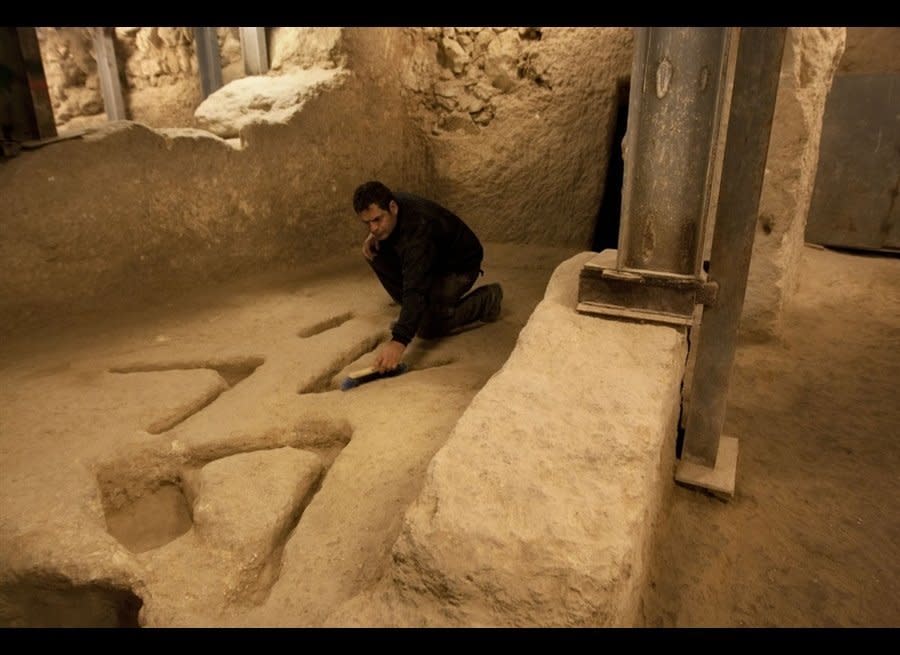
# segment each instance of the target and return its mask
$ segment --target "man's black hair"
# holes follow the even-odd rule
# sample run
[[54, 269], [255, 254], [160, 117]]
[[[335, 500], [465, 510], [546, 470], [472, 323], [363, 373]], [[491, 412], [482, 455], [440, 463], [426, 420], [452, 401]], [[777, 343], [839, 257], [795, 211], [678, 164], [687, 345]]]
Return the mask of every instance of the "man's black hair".
[[382, 183], [378, 181], [369, 181], [359, 186], [355, 191], [353, 197], [353, 206], [356, 213], [358, 214], [366, 209], [373, 203], [377, 204], [381, 209], [388, 210], [390, 202], [396, 200], [390, 189]]

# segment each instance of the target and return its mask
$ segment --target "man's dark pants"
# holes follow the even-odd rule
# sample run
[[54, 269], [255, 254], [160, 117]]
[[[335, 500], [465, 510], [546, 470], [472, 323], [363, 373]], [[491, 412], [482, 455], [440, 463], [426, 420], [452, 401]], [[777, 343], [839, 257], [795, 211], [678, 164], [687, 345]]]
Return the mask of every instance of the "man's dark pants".
[[[464, 297], [476, 281], [480, 270], [460, 273], [452, 272], [436, 276], [429, 291], [426, 301], [426, 310], [418, 332], [419, 337], [433, 338], [445, 335], [457, 328], [482, 319], [487, 313], [491, 299], [490, 290], [483, 286]], [[402, 304], [402, 285], [401, 264], [398, 257], [379, 252], [369, 263], [382, 285], [395, 302]]]

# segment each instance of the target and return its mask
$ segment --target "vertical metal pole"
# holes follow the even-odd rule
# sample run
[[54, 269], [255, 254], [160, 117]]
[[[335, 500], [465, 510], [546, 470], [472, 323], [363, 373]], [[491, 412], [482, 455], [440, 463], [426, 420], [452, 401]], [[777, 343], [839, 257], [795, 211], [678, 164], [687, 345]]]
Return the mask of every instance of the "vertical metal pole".
[[261, 27], [240, 27], [239, 30], [245, 73], [249, 75], [257, 75], [267, 73], [269, 66], [265, 28]]
[[17, 27], [0, 26], [0, 143], [3, 156], [13, 156], [20, 151], [19, 142], [40, 138], [33, 99], [29, 88], [30, 84]]
[[629, 112], [626, 166], [623, 188], [622, 222], [618, 247], [618, 269], [659, 272], [679, 276], [697, 277], [701, 274], [704, 225], [710, 185], [713, 144], [718, 125], [728, 28], [644, 28], [637, 30]]
[[54, 116], [36, 32], [35, 27], [17, 27], [19, 44], [25, 67], [25, 71], [32, 102], [37, 133], [40, 139], [54, 138], [57, 134]]
[[105, 27], [92, 28], [92, 33], [99, 77], [105, 112], [109, 121], [127, 119], [114, 49], [113, 36], [113, 28]]
[[713, 468], [716, 463], [721, 432], [724, 422], [729, 381], [743, 303], [769, 143], [785, 38], [786, 28], [742, 28], [740, 35], [715, 227], [712, 245], [709, 276], [720, 285], [716, 304], [705, 309], [698, 338], [695, 371], [681, 459]]
[[195, 40], [201, 83], [201, 89], [203, 100], [222, 86], [223, 81], [216, 27], [196, 27], [195, 32]]

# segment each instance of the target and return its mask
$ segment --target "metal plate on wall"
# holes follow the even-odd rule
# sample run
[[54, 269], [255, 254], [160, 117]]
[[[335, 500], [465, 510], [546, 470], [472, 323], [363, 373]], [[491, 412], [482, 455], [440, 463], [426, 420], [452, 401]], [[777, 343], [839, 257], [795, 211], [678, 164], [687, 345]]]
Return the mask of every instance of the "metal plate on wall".
[[900, 249], [900, 118], [900, 73], [880, 73], [876, 74], [844, 74], [835, 77], [827, 101], [823, 123], [818, 170], [806, 230], [806, 241], [817, 244], [869, 249]]

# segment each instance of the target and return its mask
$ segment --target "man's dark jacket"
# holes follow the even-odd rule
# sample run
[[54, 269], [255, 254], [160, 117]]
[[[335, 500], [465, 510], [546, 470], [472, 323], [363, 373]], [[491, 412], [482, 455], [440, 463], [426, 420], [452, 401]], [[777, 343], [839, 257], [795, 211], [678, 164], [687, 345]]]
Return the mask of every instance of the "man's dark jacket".
[[407, 345], [415, 336], [426, 310], [429, 290], [436, 278], [447, 273], [470, 273], [479, 271], [483, 257], [483, 248], [477, 236], [459, 217], [433, 201], [408, 193], [394, 192], [399, 209], [396, 225], [388, 238], [379, 243], [377, 256], [396, 263], [402, 278], [402, 310], [392, 332], [392, 339]]

